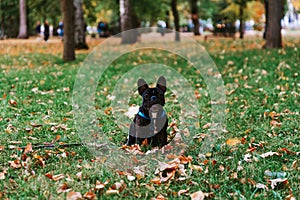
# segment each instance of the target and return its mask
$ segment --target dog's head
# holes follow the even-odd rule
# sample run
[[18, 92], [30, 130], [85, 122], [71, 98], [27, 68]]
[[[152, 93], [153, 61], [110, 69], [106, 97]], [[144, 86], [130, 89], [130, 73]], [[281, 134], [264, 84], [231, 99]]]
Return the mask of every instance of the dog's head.
[[167, 87], [166, 86], [166, 80], [162, 75], [157, 81], [156, 87], [152, 88], [150, 88], [144, 79], [139, 79], [137, 85], [138, 83], [138, 91], [141, 96], [142, 96], [143, 100], [142, 107], [147, 111], [150, 113], [156, 113], [160, 112], [165, 103], [165, 99], [164, 95], [166, 91]]

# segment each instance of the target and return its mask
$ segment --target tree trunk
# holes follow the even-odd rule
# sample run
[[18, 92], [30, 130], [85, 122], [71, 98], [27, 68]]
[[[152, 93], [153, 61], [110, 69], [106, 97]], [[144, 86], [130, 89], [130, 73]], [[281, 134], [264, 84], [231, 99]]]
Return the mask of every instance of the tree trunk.
[[75, 48], [78, 49], [88, 49], [88, 46], [86, 42], [86, 36], [84, 16], [82, 5], [82, 0], [74, 0], [75, 14]]
[[266, 43], [264, 46], [264, 48], [270, 49], [275, 48], [282, 48], [282, 44], [281, 27], [281, 20], [283, 16], [283, 7], [284, 5], [283, 0], [275, 0], [277, 1], [272, 1], [272, 3], [268, 3], [268, 23], [266, 35]]
[[75, 47], [74, 28], [74, 7], [73, 0], [61, 0], [64, 23], [64, 36], [63, 40], [64, 40], [63, 60], [66, 61], [66, 62], [75, 60]]
[[264, 0], [265, 14], [266, 19], [264, 32], [263, 35], [263, 39], [266, 39], [267, 30], [269, 17], [268, 14], [269, 13], [268, 8], [268, 4], [269, 4], [268, 0]]
[[191, 17], [193, 25], [194, 25], [193, 31], [195, 36], [198, 35], [200, 35], [199, 27], [200, 29], [200, 27], [198, 15], [198, 11], [197, 0], [190, 0], [191, 13]]
[[4, 35], [5, 23], [5, 16], [3, 10], [4, 7], [2, 1], [0, 7], [1, 5], [1, 32], [0, 39], [4, 39]]
[[18, 38], [28, 38], [27, 31], [27, 21], [26, 4], [26, 0], [19, 0], [20, 19], [19, 30]]
[[170, 15], [169, 11], [166, 11], [165, 20], [166, 24], [166, 28], [169, 29], [170, 29], [170, 21], [169, 23], [170, 20], [169, 15]]
[[240, 25], [239, 27], [240, 39], [243, 39], [244, 37], [244, 8], [245, 8], [243, 4], [240, 4], [239, 7], [239, 15]]
[[177, 8], [177, 0], [172, 0], [171, 3], [171, 7], [174, 19], [175, 31], [176, 31], [175, 34], [175, 41], [180, 41], [180, 35], [179, 30], [180, 32], [179, 19], [179, 14]]
[[[120, 0], [120, 9], [121, 27], [121, 31], [122, 39], [121, 43], [124, 44], [132, 44], [136, 42], [137, 42], [138, 33], [137, 30], [132, 30], [130, 29], [134, 29], [138, 27], [136, 27], [135, 16], [134, 11], [131, 4], [132, 3], [131, 0]], [[131, 30], [131, 31], [127, 31], [129, 30]]]

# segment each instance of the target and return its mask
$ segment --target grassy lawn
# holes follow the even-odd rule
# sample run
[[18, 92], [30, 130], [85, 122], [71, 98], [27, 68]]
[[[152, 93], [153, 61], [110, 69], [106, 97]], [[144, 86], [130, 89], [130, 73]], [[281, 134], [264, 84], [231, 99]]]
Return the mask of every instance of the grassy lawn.
[[[264, 50], [260, 48], [262, 43], [259, 39], [247, 39], [243, 41], [222, 39], [211, 39], [203, 44], [216, 64], [222, 76], [226, 89], [226, 129], [211, 152], [199, 156], [199, 150], [207, 132], [206, 126], [210, 121], [210, 99], [206, 93], [206, 83], [192, 70], [185, 70], [186, 62], [180, 58], [166, 55], [165, 64], [183, 73], [200, 96], [198, 100], [201, 108], [200, 124], [195, 137], [182, 157], [180, 163], [186, 171], [184, 176], [176, 169], [168, 169], [175, 173], [170, 179], [164, 182], [154, 181], [157, 174], [147, 173], [143, 176], [137, 173], [106, 169], [101, 164], [102, 160], [91, 154], [85, 146], [77, 145], [64, 148], [63, 144], [80, 144], [81, 140], [75, 127], [72, 109], [72, 91], [77, 71], [89, 52], [82, 51], [77, 53], [77, 61], [65, 64], [61, 60], [61, 44], [2, 44], [0, 62], [0, 199], [63, 199], [67, 197], [79, 195], [87, 199], [134, 199], [138, 198], [147, 199], [161, 195], [168, 199], [190, 199], [190, 195], [202, 190], [208, 199], [292, 199], [300, 196], [300, 115], [300, 97], [300, 41], [291, 39], [285, 41], [285, 48], [280, 50]], [[96, 96], [97, 121], [102, 131], [106, 133], [110, 140], [120, 147], [124, 144], [127, 134], [117, 127], [109, 111], [110, 102], [107, 96], [111, 94], [113, 87], [131, 63], [127, 61], [154, 59], [151, 55], [130, 54], [112, 63], [110, 68], [99, 81]], [[167, 102], [166, 107], [170, 119], [179, 120], [180, 114], [171, 91], [166, 94]], [[138, 95], [134, 94], [130, 100], [130, 104], [141, 104]], [[53, 148], [29, 148], [48, 144], [54, 144]], [[187, 162], [181, 161], [190, 156]], [[97, 44], [92, 42], [91, 47]]]

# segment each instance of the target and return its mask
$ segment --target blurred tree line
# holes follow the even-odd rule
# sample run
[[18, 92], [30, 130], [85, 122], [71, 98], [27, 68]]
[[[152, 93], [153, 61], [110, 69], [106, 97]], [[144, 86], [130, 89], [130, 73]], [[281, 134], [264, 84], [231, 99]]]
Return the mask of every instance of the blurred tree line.
[[[283, 16], [286, 0], [247, 0], [162, 0], [158, 1], [148, 0], [0, 0], [0, 15], [1, 19], [0, 34], [0, 38], [9, 37], [13, 37], [26, 38], [31, 35], [35, 35], [35, 26], [37, 21], [43, 21], [48, 20], [54, 29], [52, 33], [56, 34], [59, 21], [64, 20], [64, 26], [68, 27], [65, 39], [65, 43], [75, 40], [75, 48], [87, 48], [85, 41], [85, 29], [87, 25], [96, 26], [99, 20], [108, 21], [111, 33], [114, 34], [139, 27], [151, 26], [156, 25], [158, 20], [162, 20], [167, 24], [165, 28], [174, 29], [179, 32], [180, 28], [188, 19], [192, 24], [194, 35], [200, 35], [201, 20], [213, 19], [215, 31], [223, 31], [235, 34], [235, 27], [234, 23], [239, 19], [239, 35], [242, 39], [244, 35], [245, 20], [252, 19], [255, 21], [257, 30], [266, 27], [264, 36], [267, 41], [265, 47], [268, 48], [276, 48], [281, 47], [280, 21]], [[124, 32], [122, 39], [122, 43], [135, 43], [137, 35], [126, 35]], [[180, 41], [180, 34], [176, 33], [176, 41]], [[267, 18], [266, 22], [261, 20], [264, 13]], [[76, 59], [72, 55], [69, 60]], [[71, 34], [71, 41], [67, 38]]]
[[[43, 22], [47, 19], [56, 28], [62, 17], [61, 3], [57, 0], [0, 0], [1, 32], [4, 36], [4, 34], [8, 37], [17, 37], [19, 32], [20, 18], [20, 10], [19, 8], [22, 3], [25, 4], [26, 9], [27, 29], [27, 35], [35, 35], [34, 31], [36, 22], [39, 21]], [[195, 35], [199, 35], [199, 19], [206, 20], [210, 17], [215, 22], [225, 18], [232, 22], [239, 18], [236, 9], [233, 5], [242, 5], [243, 9], [247, 9], [245, 5], [250, 0], [176, 0], [176, 3], [179, 14], [179, 25], [186, 25], [187, 18], [193, 20]], [[172, 0], [162, 0], [158, 1], [148, 0], [140, 0], [136, 1], [131, 1], [130, 5], [136, 25], [137, 26], [145, 26], [146, 24], [155, 25], [158, 20], [163, 20], [167, 23], [167, 28], [171, 28], [171, 24], [175, 24], [171, 19], [173, 18], [172, 11]], [[120, 0], [82, 0], [85, 24], [94, 25], [100, 20], [108, 21], [114, 35], [120, 31]], [[245, 17], [242, 13], [244, 19], [246, 19], [258, 13], [253, 13], [249, 15], [249, 11], [245, 11]], [[253, 10], [251, 5], [248, 10]]]

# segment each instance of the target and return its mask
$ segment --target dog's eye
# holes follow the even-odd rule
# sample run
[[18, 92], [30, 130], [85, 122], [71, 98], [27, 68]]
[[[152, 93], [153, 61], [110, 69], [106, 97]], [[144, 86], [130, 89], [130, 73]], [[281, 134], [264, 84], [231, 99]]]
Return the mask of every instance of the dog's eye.
[[148, 99], [149, 97], [148, 93], [147, 95], [146, 93], [144, 96], [145, 99]]

